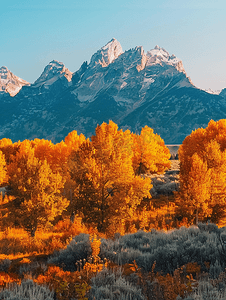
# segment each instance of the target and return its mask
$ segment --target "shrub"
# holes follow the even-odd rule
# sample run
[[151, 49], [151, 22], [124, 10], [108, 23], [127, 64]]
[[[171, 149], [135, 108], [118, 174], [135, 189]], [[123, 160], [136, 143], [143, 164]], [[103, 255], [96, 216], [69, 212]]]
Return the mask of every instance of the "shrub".
[[43, 300], [51, 300], [55, 299], [53, 297], [54, 293], [50, 291], [47, 287], [38, 285], [31, 280], [25, 280], [27, 281], [22, 281], [21, 285], [15, 284], [10, 284], [7, 289], [0, 291], [0, 299], [5, 300], [38, 300], [36, 299]]
[[12, 262], [12, 261], [8, 259], [3, 259], [5, 260], [0, 261], [0, 272], [8, 272], [10, 266]]
[[81, 272], [74, 272], [64, 271], [58, 267], [56, 266], [49, 266], [48, 270], [43, 274], [45, 275], [39, 275], [34, 281], [39, 284], [47, 284], [49, 288], [54, 290], [55, 292], [56, 298], [59, 300], [64, 300], [73, 299], [77, 296], [82, 294], [84, 295], [88, 291], [90, 287], [88, 285], [85, 281]]
[[119, 300], [130, 299], [143, 300], [147, 298], [142, 294], [142, 290], [133, 285], [128, 282], [125, 277], [122, 276], [122, 272], [119, 270], [115, 272], [107, 269], [103, 269], [102, 271], [96, 274], [96, 276], [91, 279], [91, 288], [89, 296], [89, 300], [94, 299], [106, 299]]
[[5, 288], [8, 284], [17, 282], [18, 283], [22, 282], [21, 281], [18, 277], [18, 275], [14, 273], [12, 273], [0, 272], [0, 289], [3, 288]]
[[215, 263], [210, 265], [209, 273], [210, 277], [210, 278], [217, 279], [219, 277], [220, 273], [224, 271], [224, 270], [220, 264], [219, 263], [217, 259]]
[[226, 299], [226, 290], [220, 290], [216, 287], [211, 284], [210, 280], [200, 280], [198, 283], [198, 287], [187, 297], [183, 300], [222, 300]]
[[72, 271], [76, 271], [77, 269], [75, 263], [80, 260], [85, 260], [91, 255], [92, 251], [92, 250], [89, 239], [89, 235], [87, 234], [81, 233], [83, 234], [80, 234], [74, 238], [72, 240], [66, 249], [60, 250], [61, 251], [55, 253], [55, 256], [52, 256], [48, 261], [48, 263], [54, 264], [58, 266], [60, 266], [65, 270]]
[[156, 266], [155, 271], [158, 272], [163, 271], [164, 275], [168, 273], [173, 274], [173, 271], [178, 267], [191, 263], [197, 262], [197, 264], [201, 266], [201, 272], [207, 270], [204, 262], [208, 262], [213, 267], [217, 260], [221, 266], [222, 270], [226, 267], [225, 262], [226, 248], [225, 250], [220, 237], [225, 233], [225, 229], [218, 229], [215, 224], [199, 224], [199, 227], [193, 226], [189, 228], [182, 227], [179, 229], [175, 229], [168, 232], [158, 231], [153, 230], [150, 232], [139, 231], [133, 234], [127, 234], [114, 241], [107, 241], [102, 238], [100, 257], [109, 259], [119, 264], [123, 265], [127, 263], [132, 263], [135, 259], [138, 265], [138, 266], [143, 268], [146, 272], [150, 272], [154, 261], [156, 261]]

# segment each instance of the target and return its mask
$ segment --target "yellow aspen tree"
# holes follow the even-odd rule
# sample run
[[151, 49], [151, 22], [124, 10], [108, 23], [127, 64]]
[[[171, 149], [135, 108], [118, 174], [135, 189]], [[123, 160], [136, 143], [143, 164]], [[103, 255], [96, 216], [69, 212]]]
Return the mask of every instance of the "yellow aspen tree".
[[54, 146], [54, 145], [51, 141], [43, 139], [35, 139], [33, 142], [34, 154], [38, 159], [42, 161], [46, 160], [48, 163], [50, 165], [52, 161], [52, 150]]
[[11, 140], [6, 138], [4, 138], [0, 140], [0, 149], [4, 155], [7, 166], [10, 162], [12, 157], [15, 156], [18, 151], [20, 143], [20, 142], [15, 143], [13, 144]]
[[0, 149], [0, 186], [6, 183], [7, 177], [7, 175], [6, 164], [4, 155]]
[[[61, 164], [63, 172], [63, 176], [66, 180], [64, 188], [64, 192], [67, 198], [71, 201], [72, 199], [73, 192], [75, 188], [74, 182], [71, 178], [68, 167], [68, 160], [72, 152], [78, 150], [78, 149], [82, 143], [86, 141], [86, 137], [82, 134], [78, 135], [77, 131], [75, 130], [68, 134], [62, 142], [56, 145], [55, 150], [56, 155], [53, 156], [58, 158], [60, 164]], [[75, 216], [74, 210], [72, 209], [73, 210], [68, 209], [69, 214], [71, 214], [71, 218], [70, 218], [72, 222], [73, 223]]]
[[207, 163], [205, 162], [195, 153], [192, 157], [192, 165], [191, 170], [189, 173], [190, 180], [189, 180], [187, 188], [187, 194], [189, 195], [189, 199], [190, 207], [191, 211], [190, 212], [192, 216], [195, 211], [196, 221], [196, 225], [198, 222], [198, 218], [199, 214], [203, 216], [206, 216], [210, 214], [210, 212], [208, 204], [210, 200], [210, 181], [211, 183], [210, 173], [207, 167]]
[[211, 218], [212, 222], [218, 222], [221, 218], [225, 218], [226, 214], [226, 150], [222, 151], [221, 152], [220, 145], [216, 140], [212, 140], [207, 144], [206, 149], [206, 153], [205, 157], [206, 157], [211, 176], [211, 186], [210, 190], [211, 198], [208, 206], [212, 209]]
[[72, 155], [69, 164], [71, 176], [72, 180], [77, 184], [74, 193], [74, 199], [72, 202], [73, 209], [82, 211], [84, 221], [92, 224], [97, 227], [99, 231], [105, 231], [108, 227], [113, 219], [127, 218], [129, 210], [132, 213], [144, 197], [150, 197], [150, 190], [152, 186], [149, 178], [144, 179], [140, 177], [135, 176], [132, 164], [132, 160], [133, 152], [131, 148], [132, 140], [130, 131], [126, 131], [118, 130], [118, 126], [110, 120], [109, 124], [104, 123], [96, 128], [96, 135], [91, 137], [91, 142], [87, 140]]
[[55, 217], [61, 214], [68, 206], [68, 201], [62, 197], [62, 190], [64, 185], [64, 181], [59, 173], [53, 173], [46, 160], [43, 161], [34, 156], [34, 149], [28, 141], [24, 141], [20, 146], [19, 151], [14, 158], [13, 162], [8, 166], [9, 178], [9, 186], [11, 190], [11, 194], [15, 197], [15, 200], [9, 202], [9, 217], [19, 225], [23, 227], [34, 237], [36, 231], [39, 226], [46, 226], [49, 222], [53, 221]]
[[[194, 131], [187, 137], [185, 139], [179, 149], [180, 169], [180, 196], [183, 200], [185, 206], [193, 205], [190, 200], [195, 198], [200, 201], [204, 208], [203, 213], [202, 220], [210, 219], [211, 221], [218, 222], [222, 218], [226, 216], [226, 120], [221, 120], [217, 122], [211, 120], [205, 129], [201, 128]], [[200, 190], [195, 182], [198, 182], [203, 189], [202, 195], [200, 194]], [[203, 197], [208, 194], [204, 207]], [[198, 165], [197, 159], [199, 158], [200, 167], [197, 167]], [[192, 193], [192, 185], [197, 187], [195, 188]], [[204, 184], [204, 188], [200, 181], [201, 179]], [[205, 175], [206, 177], [206, 184], [203, 176]]]
[[132, 134], [133, 138], [133, 167], [136, 174], [147, 173], [147, 172], [152, 173], [162, 173], [166, 170], [170, 168], [171, 163], [170, 162], [170, 153], [169, 149], [165, 146], [164, 142], [159, 135], [155, 134], [151, 128], [146, 125], [141, 131], [141, 135]]
[[65, 137], [65, 141], [64, 139], [66, 145], [67, 145], [70, 150], [70, 153], [73, 149], [74, 150], [78, 149], [81, 144], [86, 140], [85, 136], [82, 134], [78, 135], [77, 131], [75, 130], [71, 132]]

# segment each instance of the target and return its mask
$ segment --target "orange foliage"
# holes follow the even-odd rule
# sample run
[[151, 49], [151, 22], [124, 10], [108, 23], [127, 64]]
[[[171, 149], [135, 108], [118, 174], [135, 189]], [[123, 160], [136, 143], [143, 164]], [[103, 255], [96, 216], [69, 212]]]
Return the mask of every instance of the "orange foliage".
[[[77, 276], [78, 274], [78, 272], [72, 272], [74, 273], [67, 271], [63, 271], [60, 267], [56, 266], [50, 266], [44, 275], [39, 275], [36, 280], [33, 280], [39, 284], [43, 284], [48, 283], [46, 284], [54, 285], [55, 282], [58, 283], [58, 279], [66, 279], [66, 280], [71, 276], [76, 274]], [[54, 286], [51, 287], [54, 288]]]
[[96, 128], [96, 135], [91, 138], [92, 142], [86, 141], [79, 147], [78, 151], [72, 153], [71, 159], [69, 163], [71, 178], [75, 185], [74, 196], [71, 202], [72, 210], [78, 210], [82, 212], [84, 221], [92, 225], [97, 226], [98, 230], [105, 231], [111, 223], [122, 219], [122, 217], [133, 214], [134, 210], [144, 197], [150, 197], [151, 182], [149, 178], [142, 178], [139, 176], [135, 176], [132, 165], [132, 159], [133, 153], [131, 148], [132, 142], [130, 131], [123, 132], [122, 130], [118, 130], [118, 126], [110, 120], [109, 124], [104, 123]]
[[101, 260], [99, 256], [101, 241], [102, 240], [98, 239], [96, 234], [90, 234], [90, 236], [89, 238], [92, 250], [92, 253], [91, 260], [93, 260], [93, 263], [89, 262], [86, 262], [83, 268], [83, 270], [87, 272], [87, 276], [92, 276], [96, 273], [101, 271], [103, 268], [103, 267], [107, 268], [108, 265], [107, 260], [105, 263], [101, 262]]
[[57, 299], [61, 300], [65, 300], [73, 298], [78, 297], [78, 291], [80, 287], [84, 287], [87, 291], [89, 290], [89, 286], [81, 275], [83, 274], [77, 271], [73, 272], [64, 271], [58, 267], [54, 266], [50, 266], [44, 275], [39, 275], [34, 281], [39, 284], [47, 284], [49, 288], [54, 290], [56, 294]]
[[59, 250], [65, 248], [71, 241], [72, 237], [82, 232], [86, 232], [88, 233], [86, 227], [76, 227], [76, 221], [75, 223], [65, 227], [65, 230], [59, 230], [64, 227], [53, 228], [53, 231], [49, 231], [37, 230], [35, 238], [32, 238], [25, 230], [17, 228], [7, 228], [4, 232], [0, 232], [0, 259], [6, 259], [4, 258], [13, 259], [19, 258], [21, 257], [35, 254], [50, 254], [55, 250]]
[[2, 138], [4, 139], [0, 140], [0, 149], [3, 153], [5, 156], [5, 158], [7, 165], [11, 162], [12, 158], [15, 156], [19, 149], [20, 142], [16, 143], [13, 144], [11, 140], [10, 139]]
[[141, 275], [142, 277], [141, 270], [138, 266], [135, 260], [134, 260], [132, 264], [126, 263], [128, 264], [123, 265], [123, 274], [126, 276], [128, 276], [132, 274], [133, 273], [137, 273], [140, 277]]
[[98, 257], [98, 255], [100, 251], [101, 240], [98, 239], [95, 233], [93, 236], [91, 234], [89, 238], [92, 250], [92, 256], [96, 257], [94, 258]]
[[22, 282], [21, 281], [16, 274], [12, 273], [0, 272], [0, 289], [3, 288], [7, 287], [8, 285], [9, 284], [14, 282], [18, 283]]
[[78, 131], [73, 130], [75, 131], [70, 132], [65, 138], [65, 143], [68, 147], [70, 149], [69, 151], [70, 153], [75, 150], [77, 150], [82, 143], [86, 140], [85, 136], [82, 134], [78, 135], [77, 132]]
[[[103, 233], [109, 228], [108, 234], [113, 235], [114, 231], [125, 232], [125, 222], [133, 216], [138, 205], [146, 198], [150, 198], [151, 180], [140, 176], [142, 172], [161, 173], [170, 167], [169, 150], [165, 146], [164, 141], [147, 126], [143, 128], [140, 135], [133, 134], [127, 129], [124, 133], [112, 120], [108, 124], [104, 123], [97, 126], [95, 135], [89, 140], [82, 134], [78, 135], [77, 131], [70, 132], [61, 143], [54, 144], [50, 141], [42, 139], [26, 140], [15, 143], [8, 139], [0, 139], [0, 179], [4, 177], [1, 173], [1, 166], [5, 169], [4, 155], [8, 171], [9, 180], [8, 184], [14, 197], [7, 206], [7, 213], [3, 212], [9, 225], [22, 226], [33, 236], [38, 227], [49, 226], [59, 220], [63, 211], [67, 209], [67, 214], [73, 215], [78, 212], [86, 224], [92, 227], [97, 227]], [[141, 227], [148, 230], [148, 221], [144, 211], [142, 214]]]
[[53, 153], [53, 149], [55, 145], [50, 141], [48, 140], [41, 139], [36, 139], [33, 141], [34, 155], [35, 157], [42, 161], [45, 161], [45, 159], [52, 168]]
[[156, 299], [158, 299], [176, 300], [176, 299], [179, 294], [182, 298], [183, 297], [192, 291], [193, 287], [195, 287], [195, 286], [189, 277], [186, 281], [181, 281], [180, 270], [179, 269], [175, 270], [173, 275], [168, 274], [166, 275], [162, 275], [158, 273], [155, 276], [155, 283], [156, 281], [155, 287], [153, 292], [155, 296]]
[[186, 271], [188, 274], [197, 275], [197, 277], [200, 273], [201, 271], [201, 266], [198, 265], [197, 262], [191, 262], [185, 265], [186, 269]]
[[90, 233], [84, 224], [82, 224], [82, 220], [80, 217], [76, 216], [74, 222], [72, 223], [69, 219], [61, 220], [54, 226], [53, 231], [66, 234], [68, 236], [75, 236], [81, 233]]
[[0, 149], [0, 186], [5, 183], [6, 183], [7, 177], [6, 164], [4, 155]]
[[221, 120], [217, 122], [210, 121], [206, 129], [202, 128], [192, 132], [188, 137], [186, 137], [179, 149], [180, 169], [180, 183], [181, 191], [179, 195], [180, 200], [178, 205], [182, 207], [186, 217], [193, 219], [196, 217], [196, 223], [200, 219], [203, 221], [209, 219], [213, 222], [217, 223], [222, 218], [226, 217], [225, 211], [226, 207], [225, 203], [226, 193], [226, 120]]
[[[139, 230], [149, 231], [153, 228], [161, 230], [169, 230], [176, 227], [181, 227], [176, 224], [174, 219], [175, 215], [175, 203], [171, 202], [166, 204], [158, 198], [153, 200], [156, 201], [155, 205], [151, 204], [142, 208], [137, 209], [132, 216], [125, 221], [125, 233], [133, 233]], [[162, 203], [157, 205], [158, 201]], [[183, 226], [184, 224], [180, 225]]]
[[42, 226], [53, 220], [57, 216], [68, 206], [68, 201], [62, 197], [62, 190], [65, 182], [59, 173], [53, 173], [46, 160], [42, 161], [35, 157], [33, 148], [30, 141], [25, 140], [20, 146], [20, 149], [8, 167], [9, 177], [9, 184], [12, 190], [11, 193], [17, 198], [9, 204], [11, 204], [9, 211], [9, 218], [13, 219], [27, 230], [34, 236], [35, 232], [39, 226]]
[[133, 166], [135, 174], [148, 173], [146, 172], [153, 173], [162, 173], [166, 170], [170, 168], [171, 163], [170, 162], [170, 154], [169, 149], [165, 146], [164, 142], [159, 135], [155, 134], [151, 128], [146, 125], [141, 131], [141, 135], [132, 134], [133, 138]]
[[91, 277], [96, 273], [101, 271], [104, 268], [102, 267], [107, 267], [107, 263], [103, 264], [104, 263], [92, 263], [86, 262], [83, 268], [83, 270], [87, 272], [88, 275], [89, 273]]
[[[148, 273], [143, 273], [134, 259], [133, 264], [125, 264], [123, 267], [123, 275], [128, 276], [134, 273], [136, 274], [138, 279], [137, 284], [141, 287], [144, 292], [144, 294], [148, 293], [147, 297], [152, 299], [165, 300], [176, 300], [179, 294], [183, 298], [189, 294], [199, 283], [193, 279], [192, 274], [187, 275], [187, 271], [198, 274], [200, 273], [200, 267], [195, 263], [190, 263], [175, 270], [173, 275], [169, 274], [164, 275], [158, 272], [156, 274], [154, 271], [156, 263], [155, 261], [152, 267], [152, 271]], [[147, 281], [152, 282], [152, 287], [147, 286]]]

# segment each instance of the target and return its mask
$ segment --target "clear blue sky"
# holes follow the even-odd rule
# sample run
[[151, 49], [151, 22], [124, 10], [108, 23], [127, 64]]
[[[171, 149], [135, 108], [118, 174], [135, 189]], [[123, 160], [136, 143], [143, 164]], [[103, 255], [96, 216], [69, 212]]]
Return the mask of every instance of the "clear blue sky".
[[38, 78], [46, 65], [53, 59], [63, 62], [70, 71], [75, 72], [85, 60], [90, 61], [91, 55], [114, 37], [120, 42], [124, 51], [134, 47], [142, 45], [145, 51], [152, 49], [157, 45], [167, 50], [170, 54], [174, 54], [182, 60], [185, 69], [195, 85], [204, 89], [210, 88], [216, 90], [226, 87], [226, 0], [220, 0], [142, 0], [28, 0], [13, 0], [9, 1], [2, 1], [0, 9], [0, 66], [6, 66], [16, 75], [32, 83]]

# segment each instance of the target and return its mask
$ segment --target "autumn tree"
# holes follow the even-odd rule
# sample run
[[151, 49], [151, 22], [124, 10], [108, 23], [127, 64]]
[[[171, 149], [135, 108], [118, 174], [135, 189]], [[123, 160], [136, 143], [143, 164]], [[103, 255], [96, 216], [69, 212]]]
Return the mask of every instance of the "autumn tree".
[[61, 194], [64, 183], [64, 181], [59, 173], [54, 173], [50, 167], [46, 160], [41, 160], [34, 156], [34, 149], [31, 145], [30, 141], [25, 141], [20, 145], [20, 149], [8, 167], [9, 177], [9, 186], [11, 190], [11, 194], [16, 198], [9, 203], [9, 218], [17, 224], [23, 226], [33, 237], [38, 227], [39, 226], [43, 226], [54, 220], [54, 218], [67, 208], [68, 204], [67, 200], [63, 198]]
[[7, 176], [6, 168], [6, 164], [5, 160], [4, 155], [1, 150], [0, 153], [0, 186], [4, 183], [6, 182]]
[[192, 132], [188, 137], [186, 137], [179, 149], [180, 169], [180, 198], [179, 205], [186, 211], [191, 211], [191, 219], [202, 220], [209, 219], [214, 222], [217, 222], [226, 215], [226, 133], [226, 120], [221, 120], [217, 122], [210, 121], [206, 129], [202, 128]]
[[34, 154], [38, 159], [42, 161], [46, 160], [48, 164], [54, 173], [58, 172], [63, 178], [65, 182], [64, 189], [64, 194], [69, 200], [71, 197], [72, 183], [71, 183], [69, 174], [68, 169], [68, 158], [72, 151], [76, 150], [83, 142], [87, 138], [82, 134], [78, 135], [76, 130], [74, 130], [65, 137], [65, 141], [61, 141], [60, 143], [54, 144], [50, 141], [42, 139], [36, 139], [31, 143], [34, 148]]
[[166, 170], [170, 168], [171, 163], [170, 162], [170, 150], [166, 147], [164, 142], [159, 135], [153, 133], [153, 129], [147, 126], [145, 126], [141, 131], [140, 135], [136, 134], [132, 134], [133, 138], [133, 167], [136, 174], [138, 175], [142, 173], [162, 173]]
[[[7, 179], [6, 164], [4, 156], [4, 155], [0, 150], [0, 187], [5, 184], [6, 184]], [[4, 212], [4, 208], [2, 207], [4, 203], [3, 199], [3, 195], [1, 191], [0, 193], [0, 230], [2, 229]]]
[[16, 154], [18, 152], [20, 143], [21, 142], [13, 143], [10, 139], [4, 138], [0, 140], [0, 150], [4, 155], [7, 166], [8, 165]]
[[186, 217], [190, 220], [190, 216], [195, 216], [196, 224], [198, 223], [198, 216], [202, 214], [202, 217], [208, 216], [210, 212], [208, 204], [210, 200], [210, 173], [207, 166], [207, 162], [203, 162], [202, 158], [199, 157], [197, 153], [193, 153], [191, 160], [191, 169], [188, 174], [189, 181], [185, 181], [181, 177], [181, 195], [183, 195], [183, 202], [185, 203], [180, 203], [185, 211]]
[[53, 149], [55, 145], [50, 141], [49, 140], [41, 139], [36, 139], [33, 141], [31, 141], [31, 145], [33, 149], [34, 147], [34, 154], [38, 159], [42, 161], [46, 160], [50, 166], [51, 162], [52, 164]]
[[64, 139], [66, 145], [67, 145], [70, 150], [70, 152], [73, 150], [77, 150], [82, 143], [86, 140], [85, 136], [82, 134], [78, 135], [77, 131], [75, 130], [71, 132], [65, 137], [65, 141]]
[[118, 126], [110, 120], [109, 124], [104, 123], [96, 128], [96, 134], [91, 137], [91, 141], [87, 140], [83, 142], [77, 151], [72, 152], [71, 158], [69, 162], [69, 166], [72, 180], [75, 182], [75, 187], [73, 200], [71, 203], [72, 210], [82, 211], [84, 221], [95, 226], [101, 231], [105, 231], [112, 222], [120, 221], [133, 213], [137, 206], [144, 197], [150, 197], [150, 190], [152, 186], [149, 178], [144, 179], [139, 176], [135, 176], [132, 163], [133, 152], [132, 149], [132, 138], [129, 130], [126, 131], [118, 130]]

